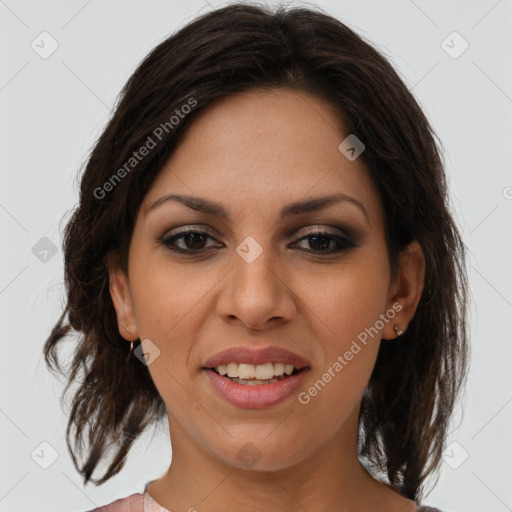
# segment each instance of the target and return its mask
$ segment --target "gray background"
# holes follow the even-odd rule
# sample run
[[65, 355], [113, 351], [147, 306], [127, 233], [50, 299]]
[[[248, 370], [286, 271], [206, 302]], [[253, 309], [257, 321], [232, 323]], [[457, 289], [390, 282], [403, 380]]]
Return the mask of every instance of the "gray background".
[[[2, 50], [0, 67], [1, 151], [0, 223], [3, 249], [0, 253], [0, 306], [4, 356], [0, 360], [2, 391], [0, 402], [0, 511], [81, 512], [142, 490], [147, 481], [158, 478], [166, 469], [171, 455], [167, 423], [154, 436], [147, 434], [136, 443], [124, 470], [102, 487], [84, 487], [68, 453], [64, 437], [66, 418], [58, 401], [64, 384], [48, 373], [41, 356], [43, 344], [62, 307], [62, 277], [61, 230], [78, 198], [76, 173], [107, 120], [118, 92], [142, 58], [171, 32], [201, 13], [223, 4], [214, 0], [166, 1], [30, 1], [0, 0], [0, 41]], [[448, 512], [512, 511], [511, 429], [512, 407], [510, 320], [512, 316], [512, 180], [510, 148], [512, 129], [512, 0], [430, 2], [417, 0], [381, 1], [328, 1], [317, 3], [380, 48], [413, 91], [447, 150], [445, 156], [454, 213], [468, 249], [472, 300], [471, 315], [472, 363], [465, 399], [457, 411], [438, 484], [425, 501]], [[55, 52], [43, 59], [39, 53], [51, 50], [52, 38], [59, 45]], [[460, 54], [466, 40], [469, 47]]]

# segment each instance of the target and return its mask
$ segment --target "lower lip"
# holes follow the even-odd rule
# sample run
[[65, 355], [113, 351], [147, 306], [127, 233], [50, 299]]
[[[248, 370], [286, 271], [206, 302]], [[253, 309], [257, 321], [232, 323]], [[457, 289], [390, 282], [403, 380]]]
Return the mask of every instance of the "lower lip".
[[235, 383], [229, 379], [217, 374], [214, 370], [206, 369], [206, 373], [216, 391], [225, 399], [234, 406], [246, 409], [258, 409], [272, 406], [284, 400], [292, 394], [302, 383], [309, 368], [305, 368], [294, 375], [288, 377], [277, 382], [258, 385], [247, 385]]

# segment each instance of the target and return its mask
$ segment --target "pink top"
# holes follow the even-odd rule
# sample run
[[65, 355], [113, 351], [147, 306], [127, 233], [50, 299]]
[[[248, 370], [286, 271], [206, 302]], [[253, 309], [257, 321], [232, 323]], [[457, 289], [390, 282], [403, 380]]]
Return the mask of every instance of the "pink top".
[[[159, 504], [148, 494], [147, 488], [151, 481], [145, 485], [144, 493], [135, 493], [124, 498], [121, 498], [111, 503], [87, 512], [173, 512]], [[426, 506], [419, 506], [415, 512], [441, 512], [439, 509]], [[194, 511], [193, 507], [190, 508]]]
[[98, 508], [96, 508], [87, 512], [172, 512], [158, 504], [148, 493], [147, 488], [151, 482], [148, 482], [145, 486], [143, 493], [135, 493], [124, 498], [121, 498], [111, 503]]

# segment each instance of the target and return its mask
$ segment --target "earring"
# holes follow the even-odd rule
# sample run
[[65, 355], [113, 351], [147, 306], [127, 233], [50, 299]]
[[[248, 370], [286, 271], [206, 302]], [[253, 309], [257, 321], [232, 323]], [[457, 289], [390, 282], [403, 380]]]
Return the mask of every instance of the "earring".
[[404, 331], [400, 328], [398, 324], [394, 326], [394, 329], [397, 334], [397, 337], [402, 335]]
[[126, 357], [126, 363], [129, 364], [130, 362], [131, 355], [133, 350], [133, 341], [131, 341], [130, 344], [130, 349]]
[[129, 328], [125, 327], [126, 331], [130, 334], [131, 334], [131, 330], [130, 332]]

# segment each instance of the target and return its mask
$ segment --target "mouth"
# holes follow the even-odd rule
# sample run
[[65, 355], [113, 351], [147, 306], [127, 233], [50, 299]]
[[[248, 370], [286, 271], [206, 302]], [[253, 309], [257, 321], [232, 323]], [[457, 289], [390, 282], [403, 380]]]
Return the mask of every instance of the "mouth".
[[[257, 409], [268, 408], [280, 403], [291, 397], [302, 384], [311, 367], [304, 367], [300, 369], [292, 367], [288, 374], [274, 375], [270, 378], [241, 378], [237, 376], [222, 375], [224, 368], [204, 368], [210, 384], [221, 398], [231, 405], [241, 409]], [[242, 374], [246, 370], [242, 369]]]
[[245, 409], [255, 409], [273, 406], [289, 397], [303, 382], [311, 367], [310, 362], [297, 354], [281, 347], [269, 345], [262, 347], [244, 345], [228, 348], [218, 353], [202, 364], [209, 381], [219, 396], [232, 405]]

